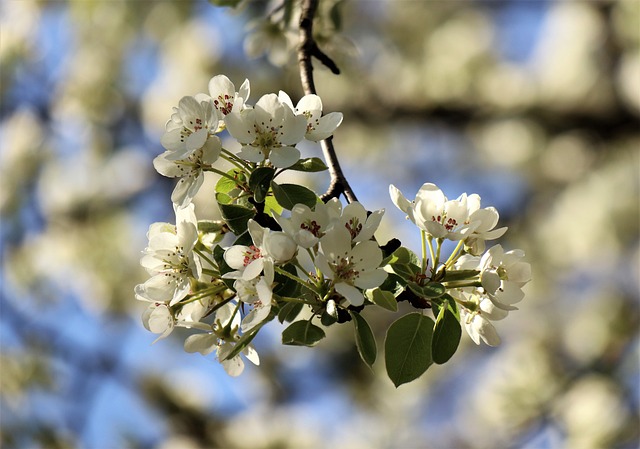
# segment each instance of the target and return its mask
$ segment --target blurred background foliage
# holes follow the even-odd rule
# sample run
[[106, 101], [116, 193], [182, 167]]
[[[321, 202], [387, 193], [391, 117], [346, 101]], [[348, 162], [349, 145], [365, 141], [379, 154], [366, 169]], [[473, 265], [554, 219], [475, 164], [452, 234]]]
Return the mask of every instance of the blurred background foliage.
[[[432, 368], [420, 380], [394, 390], [379, 359], [371, 373], [357, 357], [350, 325], [331, 327], [328, 338], [315, 349], [281, 347], [278, 324], [268, 325], [256, 342], [263, 363], [233, 380], [212, 360], [182, 352], [183, 332], [152, 346], [154, 336], [143, 329], [139, 318], [144, 306], [133, 299], [133, 286], [147, 277], [138, 264], [150, 222], [174, 220], [169, 197], [174, 182], [155, 173], [150, 161], [163, 150], [158, 143], [166, 120], [181, 96], [206, 91], [209, 78], [223, 72], [238, 85], [247, 77], [252, 82], [252, 102], [265, 93], [286, 90], [296, 101], [302, 93], [295, 58], [295, 13], [288, 29], [281, 26], [279, 3], [244, 2], [236, 11], [199, 2], [9, 0], [2, 3], [0, 19], [0, 197], [2, 249], [0, 445], [7, 448], [443, 448], [637, 448], [639, 443], [639, 294], [640, 4], [637, 0], [556, 2], [536, 1], [465, 1], [321, 0], [316, 28], [319, 45], [343, 70], [338, 77], [316, 63], [315, 77], [326, 111], [342, 111], [346, 118], [333, 139], [346, 174], [367, 209], [387, 208], [379, 241], [396, 236], [417, 250], [419, 238], [387, 196], [390, 182], [411, 196], [424, 181], [437, 183], [449, 197], [475, 192], [501, 212], [501, 224], [511, 227], [502, 246], [524, 248], [535, 272], [519, 311], [496, 325], [504, 343], [497, 349], [476, 346], [467, 339], [449, 364]], [[214, 217], [212, 176], [195, 201], [199, 217]], [[381, 342], [393, 313], [367, 313]], [[323, 192], [329, 180], [322, 174], [295, 179]], [[318, 146], [304, 147], [305, 156], [320, 155]]]

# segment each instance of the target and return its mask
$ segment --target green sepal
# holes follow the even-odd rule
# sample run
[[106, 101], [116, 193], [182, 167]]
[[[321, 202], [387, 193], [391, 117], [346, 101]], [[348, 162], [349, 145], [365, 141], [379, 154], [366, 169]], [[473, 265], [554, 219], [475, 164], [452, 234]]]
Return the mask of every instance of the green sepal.
[[270, 184], [274, 177], [275, 173], [275, 169], [271, 167], [259, 167], [252, 172], [248, 182], [249, 187], [253, 193], [254, 199], [257, 203], [261, 203], [265, 201], [268, 192], [270, 187]]
[[318, 198], [314, 192], [303, 186], [295, 184], [282, 184], [280, 185], [272, 181], [271, 186], [274, 195], [278, 203], [285, 209], [290, 210], [297, 204], [304, 204], [311, 208], [315, 206]]
[[367, 365], [371, 368], [377, 357], [377, 347], [374, 335], [367, 321], [358, 312], [349, 311], [354, 325], [356, 345], [361, 358]]
[[325, 332], [319, 327], [315, 325], [310, 320], [306, 321], [297, 321], [293, 323], [282, 332], [282, 342], [284, 345], [305, 346], [314, 346], [325, 337]]
[[433, 362], [431, 350], [434, 323], [432, 319], [419, 313], [410, 313], [398, 319], [389, 327], [385, 340], [385, 364], [388, 375], [396, 387], [416, 379], [422, 375]]

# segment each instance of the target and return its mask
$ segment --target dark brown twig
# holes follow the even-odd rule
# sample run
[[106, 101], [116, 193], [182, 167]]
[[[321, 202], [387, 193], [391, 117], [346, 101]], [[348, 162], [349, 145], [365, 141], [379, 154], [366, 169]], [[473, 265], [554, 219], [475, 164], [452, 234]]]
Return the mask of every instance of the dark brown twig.
[[[313, 77], [312, 57], [315, 57], [334, 73], [339, 75], [339, 69], [331, 59], [319, 49], [313, 37], [313, 21], [318, 5], [318, 0], [303, 0], [300, 19], [299, 34], [298, 60], [302, 86], [305, 94], [316, 94], [316, 90]], [[337, 198], [343, 193], [349, 203], [358, 200], [342, 171], [331, 138], [321, 141], [324, 158], [329, 168], [331, 179], [329, 189], [320, 197], [325, 202], [333, 198]]]

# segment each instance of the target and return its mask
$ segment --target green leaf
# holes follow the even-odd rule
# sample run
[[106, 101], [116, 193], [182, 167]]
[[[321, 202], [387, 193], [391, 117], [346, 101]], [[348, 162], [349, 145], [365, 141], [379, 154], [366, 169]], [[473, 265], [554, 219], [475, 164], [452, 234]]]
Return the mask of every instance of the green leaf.
[[230, 204], [224, 204], [218, 203], [223, 220], [224, 219], [228, 226], [234, 234], [239, 235], [247, 230], [247, 221], [255, 216], [255, 210], [243, 206]]
[[210, 3], [215, 6], [226, 7], [230, 7], [234, 8], [238, 6], [242, 0], [209, 0]]
[[293, 165], [287, 168], [287, 170], [291, 170], [305, 172], [318, 172], [323, 171], [329, 169], [322, 160], [316, 157], [309, 158], [301, 159]]
[[281, 323], [288, 322], [292, 322], [297, 317], [304, 307], [304, 303], [297, 302], [291, 301], [293, 302], [286, 302], [280, 309], [278, 313], [278, 319]]
[[285, 184], [279, 185], [272, 181], [271, 183], [271, 187], [275, 197], [279, 204], [285, 209], [290, 210], [297, 204], [304, 204], [313, 209], [317, 201], [317, 195], [306, 187], [294, 184]]
[[419, 313], [410, 313], [395, 321], [388, 329], [385, 341], [385, 363], [388, 375], [396, 387], [416, 379], [424, 373], [432, 363], [431, 345], [434, 323], [432, 319]]
[[309, 321], [297, 321], [292, 324], [283, 331], [282, 336], [282, 342], [284, 345], [307, 346], [315, 346], [319, 341], [325, 337], [325, 332], [320, 327], [316, 326]]
[[366, 291], [366, 295], [369, 300], [375, 304], [389, 311], [396, 312], [398, 308], [397, 302], [393, 293], [388, 291], [382, 290], [379, 288], [374, 288], [376, 289]]
[[377, 348], [374, 335], [367, 321], [358, 313], [350, 311], [350, 314], [353, 320], [355, 332], [356, 345], [361, 358], [370, 368], [376, 360], [377, 352]]
[[273, 211], [279, 215], [282, 214], [283, 208], [277, 201], [274, 196], [270, 195], [266, 197], [265, 202], [265, 206], [264, 211], [266, 214], [271, 216]]
[[252, 172], [248, 182], [250, 188], [254, 195], [255, 202], [261, 203], [264, 202], [272, 180], [275, 174], [275, 169], [270, 167], [259, 167]]
[[221, 176], [217, 182], [215, 188], [215, 192], [220, 193], [227, 194], [238, 187], [246, 183], [246, 178], [243, 172], [239, 168], [235, 168], [228, 171], [227, 172], [228, 175], [236, 179], [236, 181], [234, 181], [225, 176]]
[[434, 329], [432, 344], [432, 353], [433, 361], [438, 364], [442, 364], [448, 361], [457, 350], [461, 338], [462, 330], [460, 324], [454, 313], [450, 308], [442, 306], [439, 311]]
[[[276, 272], [275, 277], [275, 281], [276, 285], [272, 292], [279, 296], [288, 297], [296, 297], [298, 292], [300, 288], [300, 284], [295, 280], [285, 275]], [[293, 275], [297, 275], [296, 267], [292, 264], [287, 264], [281, 267], [282, 269]]]
[[412, 292], [421, 297], [426, 298], [438, 298], [444, 295], [446, 291], [446, 289], [442, 284], [434, 282], [430, 282], [422, 286], [417, 284], [413, 282], [409, 282], [407, 285]]

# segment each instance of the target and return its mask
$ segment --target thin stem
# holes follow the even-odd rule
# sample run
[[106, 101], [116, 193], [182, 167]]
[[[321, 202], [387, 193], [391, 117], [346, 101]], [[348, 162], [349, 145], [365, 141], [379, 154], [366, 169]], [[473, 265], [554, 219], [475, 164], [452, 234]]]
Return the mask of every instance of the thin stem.
[[433, 239], [430, 235], [427, 239], [427, 242], [431, 259], [432, 263], [432, 268], [434, 274], [437, 267], [437, 263], [432, 243]]
[[427, 265], [427, 242], [426, 233], [424, 230], [420, 230], [421, 235], [422, 257], [422, 271], [423, 275], [426, 271]]
[[229, 174], [215, 168], [211, 167], [208, 167], [204, 170], [212, 172], [229, 179], [238, 185], [238, 180]]
[[[207, 263], [213, 267], [217, 267], [217, 264], [208, 257], [203, 251], [196, 247], [195, 249], [194, 247], [194, 252], [200, 257], [206, 261]], [[219, 272], [217, 270], [212, 274], [215, 276], [219, 276]]]
[[[319, 49], [313, 35], [313, 21], [318, 5], [319, 0], [302, 0], [301, 12], [299, 26], [299, 37], [298, 58], [301, 83], [305, 94], [317, 94], [313, 76], [312, 57], [315, 57], [332, 70], [332, 72], [338, 74], [339, 70], [333, 61]], [[331, 178], [330, 187], [320, 198], [326, 202], [343, 194], [350, 203], [358, 200], [341, 169], [331, 138], [320, 141], [324, 157], [328, 167]]]
[[304, 287], [311, 291], [316, 295], [320, 295], [319, 291], [318, 291], [306, 282], [300, 278], [279, 267], [274, 267], [276, 272], [285, 276], [297, 282]]
[[464, 244], [464, 240], [460, 240], [456, 247], [449, 257], [447, 261], [445, 263], [445, 268], [449, 269], [456, 261], [459, 257], [459, 253], [462, 248], [463, 248]]

